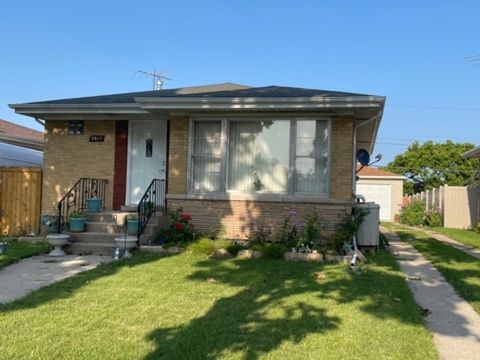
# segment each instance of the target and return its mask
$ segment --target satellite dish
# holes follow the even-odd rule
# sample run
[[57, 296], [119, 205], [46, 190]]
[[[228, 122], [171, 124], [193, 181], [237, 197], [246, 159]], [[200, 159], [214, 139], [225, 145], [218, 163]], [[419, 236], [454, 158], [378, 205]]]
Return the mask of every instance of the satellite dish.
[[370, 155], [368, 151], [364, 149], [359, 149], [357, 152], [357, 161], [363, 166], [365, 166], [369, 164], [370, 159]]

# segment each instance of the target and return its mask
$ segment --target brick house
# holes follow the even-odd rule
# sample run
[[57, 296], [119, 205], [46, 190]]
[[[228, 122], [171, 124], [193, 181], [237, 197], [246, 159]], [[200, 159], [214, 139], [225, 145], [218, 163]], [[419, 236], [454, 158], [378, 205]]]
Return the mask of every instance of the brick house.
[[59, 200], [81, 176], [108, 180], [105, 205], [107, 210], [119, 210], [123, 205], [137, 204], [153, 178], [165, 179], [167, 184], [166, 205], [172, 209], [180, 207], [192, 215], [194, 224], [201, 230], [225, 229], [230, 238], [243, 238], [256, 226], [277, 227], [292, 209], [301, 214], [317, 211], [331, 233], [344, 214], [350, 213], [355, 184], [355, 149], [362, 148], [372, 151], [383, 112], [385, 97], [342, 92], [275, 86], [255, 87], [226, 83], [214, 85], [48, 101], [9, 105], [18, 113], [45, 121], [45, 143], [42, 214], [52, 214]]

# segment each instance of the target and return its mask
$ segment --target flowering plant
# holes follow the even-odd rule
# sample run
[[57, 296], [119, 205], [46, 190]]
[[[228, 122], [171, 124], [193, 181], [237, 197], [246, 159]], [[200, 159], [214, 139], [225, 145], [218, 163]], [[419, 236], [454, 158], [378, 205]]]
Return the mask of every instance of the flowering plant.
[[176, 209], [178, 210], [168, 212], [168, 216], [170, 220], [170, 224], [168, 228], [163, 232], [168, 242], [172, 242], [174, 243], [192, 241], [195, 236], [195, 230], [193, 224], [191, 223], [192, 219], [192, 216], [184, 213], [182, 208]]

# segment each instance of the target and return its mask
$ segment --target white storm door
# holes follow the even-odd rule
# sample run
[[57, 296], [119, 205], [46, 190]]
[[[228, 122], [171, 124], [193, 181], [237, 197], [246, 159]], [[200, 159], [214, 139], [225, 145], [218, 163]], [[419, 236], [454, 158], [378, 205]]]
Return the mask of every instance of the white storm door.
[[153, 179], [165, 179], [166, 167], [166, 145], [167, 121], [131, 121], [129, 135], [129, 165], [126, 204], [138, 204]]
[[357, 183], [356, 188], [356, 193], [365, 196], [367, 202], [374, 202], [380, 205], [380, 220], [388, 221], [392, 221], [391, 206], [391, 185], [385, 184], [365, 184]]

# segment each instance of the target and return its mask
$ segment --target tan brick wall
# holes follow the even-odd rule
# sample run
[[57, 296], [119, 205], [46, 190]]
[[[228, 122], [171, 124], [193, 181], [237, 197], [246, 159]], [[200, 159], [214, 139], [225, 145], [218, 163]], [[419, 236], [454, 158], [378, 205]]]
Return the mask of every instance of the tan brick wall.
[[[42, 197], [42, 214], [50, 214], [54, 212], [58, 202], [80, 177], [86, 177], [108, 179], [105, 208], [112, 209], [112, 194], [114, 165], [115, 121], [85, 121], [84, 135], [68, 135], [68, 121], [46, 121], [45, 131], [44, 171]], [[90, 135], [105, 135], [104, 142], [89, 142]]]
[[322, 223], [326, 237], [330, 237], [335, 231], [337, 227], [351, 211], [351, 203], [317, 203], [295, 202], [279, 202], [244, 200], [239, 200], [169, 199], [168, 204], [169, 208], [173, 210], [180, 208], [192, 216], [192, 221], [197, 229], [208, 234], [214, 233], [223, 228], [226, 232], [226, 237], [244, 239], [253, 229], [262, 227], [274, 230], [279, 228], [286, 217], [293, 211], [297, 212], [297, 216], [300, 220], [312, 212], [317, 212]]
[[172, 117], [170, 123], [169, 142], [168, 187], [168, 193], [185, 194], [187, 191], [187, 178], [188, 156], [189, 123], [188, 117]]
[[330, 197], [333, 199], [352, 200], [352, 195], [353, 143], [353, 136], [354, 128], [353, 119], [349, 118], [335, 118], [332, 120], [331, 139], [331, 176]]

